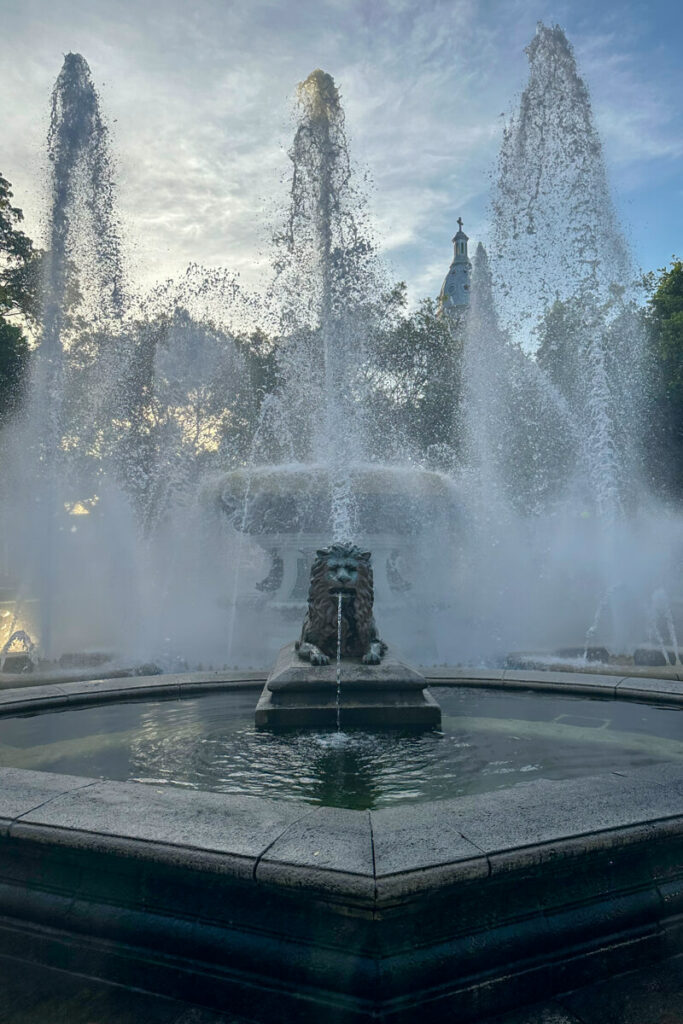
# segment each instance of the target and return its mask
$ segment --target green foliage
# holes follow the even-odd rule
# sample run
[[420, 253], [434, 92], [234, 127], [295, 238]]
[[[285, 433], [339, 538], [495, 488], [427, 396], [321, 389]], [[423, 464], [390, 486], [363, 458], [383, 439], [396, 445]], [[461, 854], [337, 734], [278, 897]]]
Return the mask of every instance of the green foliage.
[[651, 356], [655, 374], [655, 384], [662, 413], [663, 452], [669, 489], [679, 496], [683, 493], [683, 262], [674, 257], [669, 268], [660, 268], [658, 278], [649, 279], [654, 289], [649, 301], [650, 342]]
[[464, 323], [438, 314], [436, 303], [430, 299], [423, 300], [412, 314], [407, 313], [406, 285], [402, 281], [384, 298], [385, 326], [377, 339], [376, 364], [368, 371], [375, 389], [378, 420], [392, 425], [397, 440], [412, 449], [420, 457], [427, 457], [436, 465], [444, 465], [452, 459], [461, 389], [461, 369], [464, 329]]
[[32, 241], [18, 226], [23, 220], [22, 210], [12, 204], [11, 184], [0, 174], [0, 423], [5, 422], [17, 408], [20, 400], [27, 367], [29, 346], [26, 329], [34, 324], [38, 315], [41, 254], [35, 250]]
[[98, 443], [87, 445], [98, 459], [100, 449], [112, 453], [124, 485], [131, 493], [143, 524], [150, 524], [186, 494], [194, 494], [203, 474], [215, 468], [243, 463], [258, 422], [261, 403], [275, 385], [274, 353], [271, 341], [260, 331], [235, 336], [205, 321], [197, 320], [179, 306], [170, 313], [127, 326], [129, 359], [125, 360], [124, 375], [112, 392], [112, 402], [98, 434]]
[[0, 274], [0, 305], [4, 315], [14, 309], [25, 295], [25, 289], [17, 279], [18, 275], [30, 262], [35, 254], [31, 239], [18, 226], [23, 220], [22, 210], [12, 205], [13, 194], [11, 190], [11, 184], [0, 173], [0, 256], [2, 263]]
[[245, 364], [247, 386], [242, 389], [233, 407], [231, 417], [224, 427], [222, 438], [222, 447], [228, 451], [247, 452], [259, 422], [261, 408], [265, 397], [276, 390], [278, 379], [278, 371], [275, 343], [261, 329], [256, 330], [247, 335], [243, 334], [233, 336], [233, 341]]
[[538, 329], [540, 341], [536, 354], [536, 362], [567, 401], [572, 402], [575, 398], [576, 387], [578, 378], [578, 362], [581, 345], [580, 330], [581, 318], [574, 302], [561, 302], [558, 298], [546, 312]]
[[21, 401], [29, 354], [28, 341], [20, 326], [8, 322], [4, 317], [0, 317], [0, 423], [5, 422], [17, 409]]
[[674, 259], [669, 269], [662, 268], [657, 286], [650, 300], [650, 306], [654, 331], [654, 349], [662, 371], [664, 390], [673, 407], [683, 414], [683, 262]]

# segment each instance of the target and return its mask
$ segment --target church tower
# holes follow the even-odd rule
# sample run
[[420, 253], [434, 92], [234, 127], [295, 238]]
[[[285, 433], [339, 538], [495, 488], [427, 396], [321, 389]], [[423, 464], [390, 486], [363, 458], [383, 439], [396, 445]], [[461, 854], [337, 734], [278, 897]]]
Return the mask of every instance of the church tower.
[[469, 239], [462, 229], [463, 221], [460, 217], [458, 221], [459, 229], [453, 239], [454, 249], [454, 257], [441, 289], [438, 300], [438, 313], [459, 316], [465, 311], [469, 304], [469, 298], [470, 278], [472, 267], [468, 257], [468, 243]]

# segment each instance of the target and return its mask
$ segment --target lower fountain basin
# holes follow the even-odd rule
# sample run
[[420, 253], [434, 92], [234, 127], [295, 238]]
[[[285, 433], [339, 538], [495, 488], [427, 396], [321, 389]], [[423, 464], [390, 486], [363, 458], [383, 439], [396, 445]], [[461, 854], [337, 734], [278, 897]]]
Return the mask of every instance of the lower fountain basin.
[[359, 809], [428, 802], [507, 789], [539, 779], [562, 780], [670, 763], [683, 765], [683, 712], [631, 702], [533, 693], [507, 693], [501, 690], [442, 686], [437, 689], [443, 715], [441, 729], [420, 735], [409, 729], [334, 728], [334, 692], [329, 728], [291, 730], [282, 736], [264, 735], [253, 723], [255, 692], [248, 690], [174, 700], [124, 702], [0, 718], [0, 766], [181, 787], [189, 789]]
[[[396, 749], [371, 749], [365, 767], [374, 770], [375, 791], [366, 788], [345, 807], [333, 806], [346, 762], [336, 759], [334, 730], [307, 737], [298, 757], [283, 764], [284, 744], [302, 740], [255, 732], [252, 708], [265, 679], [227, 681], [215, 675], [69, 684], [0, 694], [0, 707], [27, 731], [13, 734], [15, 751], [48, 747], [59, 719], [68, 738], [110, 734], [109, 713], [137, 720], [151, 756], [146, 783], [97, 779], [96, 774], [112, 774], [107, 752], [94, 746], [87, 776], [0, 767], [0, 953], [181, 998], [271, 1024], [328, 1020], [337, 1024], [472, 1021], [614, 972], [645, 964], [683, 950], [683, 767], [673, 746], [680, 741], [680, 704], [665, 708], [652, 680], [635, 680], [630, 700], [596, 701], [504, 691], [525, 682], [521, 673], [459, 674], [471, 686], [455, 689], [452, 671], [438, 693], [444, 712], [444, 735], [424, 734], [418, 743], [441, 744], [430, 775], [436, 788], [417, 794], [425, 774], [413, 737], [395, 734]], [[581, 730], [608, 756], [582, 777], [536, 777], [531, 773], [480, 772], [489, 789], [441, 789], [447, 774], [441, 756], [449, 737], [480, 734], [475, 719], [487, 719], [514, 744], [521, 740], [519, 722], [536, 731], [556, 727]], [[156, 774], [188, 722], [213, 720], [211, 736], [232, 734], [225, 721], [233, 717], [246, 729], [230, 763], [221, 760], [215, 793], [202, 781]], [[271, 763], [246, 790], [238, 772], [246, 749], [257, 739], [273, 742]], [[604, 739], [609, 733], [645, 737], [648, 753], [616, 768], [624, 743]], [[584, 678], [577, 684], [613, 693], [622, 681]], [[472, 747], [461, 749], [451, 776], [475, 758]], [[316, 743], [323, 763], [332, 749], [328, 773], [309, 760]], [[509, 718], [518, 702], [537, 711]], [[89, 729], [75, 728], [78, 716], [91, 715]], [[17, 711], [49, 712], [65, 711], [16, 719]], [[48, 726], [41, 743], [29, 730]], [[286, 778], [263, 784], [279, 768]], [[350, 733], [350, 742], [364, 744], [363, 734]], [[281, 798], [294, 779], [298, 791]]]

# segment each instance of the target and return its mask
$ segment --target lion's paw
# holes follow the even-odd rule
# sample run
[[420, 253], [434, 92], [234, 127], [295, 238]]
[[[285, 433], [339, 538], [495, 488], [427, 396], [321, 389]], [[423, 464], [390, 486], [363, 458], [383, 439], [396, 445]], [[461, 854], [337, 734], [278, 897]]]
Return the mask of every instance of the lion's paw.
[[329, 664], [329, 659], [323, 652], [319, 651], [315, 651], [310, 653], [310, 661], [312, 665], [317, 665], [321, 666]]
[[378, 665], [381, 661], [381, 657], [375, 651], [370, 651], [362, 657], [363, 664], [370, 665]]

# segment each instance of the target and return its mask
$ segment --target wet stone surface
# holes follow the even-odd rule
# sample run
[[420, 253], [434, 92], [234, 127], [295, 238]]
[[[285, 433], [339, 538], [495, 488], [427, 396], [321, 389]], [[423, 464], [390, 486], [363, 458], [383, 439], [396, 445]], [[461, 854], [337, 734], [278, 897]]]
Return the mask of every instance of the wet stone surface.
[[[420, 690], [427, 686], [426, 678], [414, 668], [397, 658], [392, 651], [388, 651], [378, 665], [365, 665], [358, 659], [341, 659], [340, 668], [342, 688], [352, 690]], [[326, 666], [314, 666], [298, 657], [292, 643], [282, 648], [274, 668], [268, 677], [267, 686], [273, 693], [300, 692], [304, 693], [319, 690], [336, 690], [336, 666], [333, 659]]]
[[560, 995], [549, 1001], [491, 1018], [487, 1018], [482, 1024], [683, 1024], [683, 957], [679, 956], [647, 968], [600, 981], [570, 993]]
[[255, 730], [253, 717], [257, 694], [255, 689], [165, 700], [96, 705], [35, 715], [25, 714], [0, 719], [0, 766], [182, 788], [357, 809], [373, 809], [469, 796], [522, 786], [537, 779], [557, 780], [628, 771], [634, 768], [683, 763], [683, 712], [675, 708], [650, 706], [633, 701], [596, 700], [553, 694], [440, 686], [434, 689], [443, 710], [442, 729], [417, 734], [397, 729], [375, 732], [359, 729], [318, 728], [275, 734]]
[[[0, 958], [0, 985], [3, 995], [2, 1024], [139, 1024], [142, 1020], [148, 1024], [249, 1024], [246, 1020], [228, 1012], [222, 1012], [108, 984], [96, 980], [71, 976], [49, 968]], [[592, 984], [576, 991], [495, 1017], [488, 1017], [480, 1024], [683, 1024], [683, 958], [678, 957], [646, 969]]]

